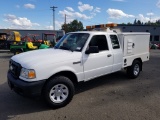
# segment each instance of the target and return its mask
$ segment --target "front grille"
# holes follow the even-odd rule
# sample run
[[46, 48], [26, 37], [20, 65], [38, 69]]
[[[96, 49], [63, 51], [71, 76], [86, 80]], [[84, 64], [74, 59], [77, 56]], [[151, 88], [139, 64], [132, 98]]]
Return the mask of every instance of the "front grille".
[[9, 70], [12, 74], [14, 77], [18, 78], [20, 75], [21, 68], [22, 68], [20, 64], [15, 62], [16, 61], [10, 60], [9, 66]]

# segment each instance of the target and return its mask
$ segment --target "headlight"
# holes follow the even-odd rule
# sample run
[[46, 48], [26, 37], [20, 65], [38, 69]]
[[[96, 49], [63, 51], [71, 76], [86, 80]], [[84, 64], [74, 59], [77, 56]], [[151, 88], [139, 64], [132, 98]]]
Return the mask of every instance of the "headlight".
[[36, 74], [34, 70], [23, 68], [22, 67], [20, 74], [20, 76], [28, 79], [32, 79], [36, 78]]

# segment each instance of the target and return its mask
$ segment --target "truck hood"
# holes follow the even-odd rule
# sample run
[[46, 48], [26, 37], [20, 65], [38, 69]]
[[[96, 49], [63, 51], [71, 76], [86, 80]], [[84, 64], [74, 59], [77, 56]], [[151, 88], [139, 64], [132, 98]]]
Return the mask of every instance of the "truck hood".
[[49, 49], [45, 49], [35, 50], [27, 52], [26, 52], [13, 56], [11, 59], [16, 62], [20, 64], [21, 64], [22, 67], [31, 68], [35, 67], [34, 66], [46, 64], [56, 64], [58, 62], [70, 61], [75, 60], [80, 60], [81, 58], [81, 54], [82, 56], [81, 52], [72, 52], [72, 51], [57, 49], [51, 48]]

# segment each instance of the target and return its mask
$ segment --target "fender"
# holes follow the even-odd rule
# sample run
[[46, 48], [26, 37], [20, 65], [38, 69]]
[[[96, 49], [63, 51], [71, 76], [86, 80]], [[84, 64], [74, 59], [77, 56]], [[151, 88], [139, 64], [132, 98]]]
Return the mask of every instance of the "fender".
[[76, 77], [78, 81], [82, 81], [84, 78], [84, 72], [83, 71], [81, 72], [77, 72], [73, 67], [67, 66], [61, 66], [57, 68], [52, 70], [49, 74], [47, 78], [47, 79], [56, 74], [62, 72], [66, 71], [71, 72], [74, 74], [75, 74]]

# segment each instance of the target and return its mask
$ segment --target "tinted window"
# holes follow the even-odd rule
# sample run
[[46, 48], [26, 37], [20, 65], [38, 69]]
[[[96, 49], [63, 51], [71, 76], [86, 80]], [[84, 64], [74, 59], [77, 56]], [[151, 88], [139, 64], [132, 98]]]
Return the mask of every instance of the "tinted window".
[[154, 41], [159, 41], [159, 36], [157, 35], [155, 36], [154, 37]]
[[110, 35], [110, 37], [113, 49], [119, 49], [120, 47], [118, 39], [116, 35]]
[[97, 35], [93, 36], [89, 44], [89, 46], [98, 46], [99, 51], [108, 50], [108, 46], [106, 36], [104, 35]]
[[150, 41], [152, 41], [152, 34], [150, 37]]

